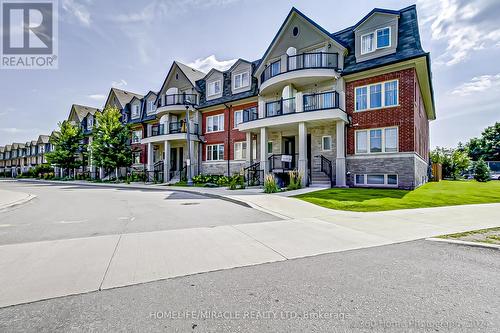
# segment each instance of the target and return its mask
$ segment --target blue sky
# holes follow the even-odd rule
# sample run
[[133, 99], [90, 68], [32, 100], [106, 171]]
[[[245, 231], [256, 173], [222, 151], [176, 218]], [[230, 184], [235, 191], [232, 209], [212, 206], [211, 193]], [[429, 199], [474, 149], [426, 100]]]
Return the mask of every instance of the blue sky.
[[[137, 1], [59, 0], [59, 70], [0, 70], [0, 145], [31, 140], [56, 128], [57, 122], [66, 118], [72, 103], [101, 107], [111, 86], [140, 93], [159, 89], [173, 60], [177, 60], [203, 69], [228, 66], [236, 57], [251, 60], [260, 58], [292, 6], [296, 7], [329, 31], [338, 31], [355, 23], [374, 7], [400, 9], [416, 1], [361, 1], [209, 0], [151, 0]], [[425, 50], [431, 52], [438, 120], [431, 122], [431, 146], [453, 146], [481, 133], [482, 129], [500, 120], [500, 26], [497, 21], [500, 14], [500, 0], [416, 0], [422, 41]]]

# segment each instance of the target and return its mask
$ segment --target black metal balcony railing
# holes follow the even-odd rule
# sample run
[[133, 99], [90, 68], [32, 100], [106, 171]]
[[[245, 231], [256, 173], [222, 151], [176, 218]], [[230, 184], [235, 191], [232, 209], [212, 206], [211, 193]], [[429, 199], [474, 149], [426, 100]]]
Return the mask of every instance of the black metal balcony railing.
[[164, 96], [158, 100], [158, 107], [177, 105], [193, 105], [197, 104], [197, 95], [195, 94], [169, 94]]
[[291, 97], [293, 98], [281, 99], [277, 101], [269, 102], [266, 103], [266, 117], [272, 117], [286, 114], [293, 113], [296, 111], [295, 102], [295, 97]]
[[[170, 122], [169, 125], [169, 129], [168, 134], [187, 133], [187, 124], [184, 120], [179, 122]], [[199, 133], [198, 128], [199, 128], [198, 124], [194, 123], [195, 124], [190, 124], [190, 133], [193, 134], [197, 134]]]
[[313, 94], [308, 94], [303, 96], [303, 105], [304, 111], [311, 111], [322, 110], [326, 109], [339, 108], [339, 93], [335, 91], [331, 91], [329, 92], [325, 92]]
[[257, 107], [253, 107], [243, 110], [242, 121], [242, 122], [246, 122], [256, 120], [258, 119], [258, 111]]
[[286, 68], [283, 72], [281, 69], [281, 61], [279, 60], [271, 64], [265, 68], [261, 75], [261, 83], [262, 83], [275, 76], [284, 73], [297, 70], [306, 69], [322, 68], [327, 69], [339, 69], [338, 58], [338, 53], [316, 52], [311, 52], [309, 53], [304, 53], [292, 56], [287, 56]]
[[269, 156], [268, 160], [269, 164], [269, 170], [272, 171], [288, 171], [293, 170], [297, 168], [297, 162], [298, 154], [274, 154], [270, 156]]
[[158, 124], [160, 125], [153, 125], [151, 128], [151, 136], [155, 136], [164, 135], [165, 133], [164, 129], [164, 125], [162, 124]]

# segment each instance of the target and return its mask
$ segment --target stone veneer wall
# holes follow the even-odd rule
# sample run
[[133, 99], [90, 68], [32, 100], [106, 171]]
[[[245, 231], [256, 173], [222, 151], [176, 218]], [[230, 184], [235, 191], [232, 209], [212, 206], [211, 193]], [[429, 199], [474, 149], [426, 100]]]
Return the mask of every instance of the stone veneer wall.
[[425, 175], [425, 182], [427, 178], [427, 167], [421, 159], [414, 154], [409, 154], [405, 156], [398, 155], [392, 156], [387, 155], [379, 157], [373, 157], [369, 156], [365, 157], [356, 157], [348, 156], [346, 159], [346, 164], [347, 170], [350, 174], [347, 178], [347, 185], [353, 187], [355, 174], [398, 174], [398, 188], [403, 189], [414, 189], [422, 184], [422, 176]]
[[415, 180], [416, 186], [414, 187], [418, 187], [428, 182], [428, 170], [429, 166], [427, 162], [426, 162], [420, 158], [416, 157], [414, 163], [415, 161]]
[[[223, 161], [217, 162], [202, 162], [201, 169], [201, 174], [220, 175], [227, 175], [227, 160]], [[244, 161], [230, 161], [230, 175], [238, 173], [246, 166]]]

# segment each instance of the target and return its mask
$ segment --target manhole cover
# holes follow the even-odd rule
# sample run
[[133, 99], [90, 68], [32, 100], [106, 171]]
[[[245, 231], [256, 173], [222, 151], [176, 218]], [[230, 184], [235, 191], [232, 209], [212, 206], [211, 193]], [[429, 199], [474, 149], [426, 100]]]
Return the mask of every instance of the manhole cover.
[[200, 203], [196, 202], [193, 202], [189, 203], [181, 203], [181, 205], [197, 205]]

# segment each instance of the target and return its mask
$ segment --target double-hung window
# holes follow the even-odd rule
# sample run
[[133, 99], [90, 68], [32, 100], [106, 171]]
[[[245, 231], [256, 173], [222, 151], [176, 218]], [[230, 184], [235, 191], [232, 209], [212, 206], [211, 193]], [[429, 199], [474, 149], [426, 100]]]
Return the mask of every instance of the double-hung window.
[[398, 127], [389, 127], [387, 128], [380, 128], [374, 129], [360, 130], [356, 131], [355, 136], [355, 154], [377, 153], [381, 153], [398, 152]]
[[148, 113], [150, 113], [154, 111], [155, 111], [154, 101], [148, 101], [147, 107]]
[[397, 106], [399, 104], [398, 83], [398, 79], [364, 86], [355, 87], [355, 111], [362, 111], [387, 107]]
[[132, 111], [131, 118], [134, 119], [139, 117], [140, 113], [140, 106], [136, 104], [132, 106]]
[[223, 131], [224, 129], [224, 117], [223, 113], [218, 115], [210, 116], [206, 118], [207, 120], [206, 129], [206, 133]]
[[332, 137], [330, 136], [323, 136], [322, 139], [322, 151], [328, 151], [332, 150]]
[[369, 53], [374, 51], [374, 33], [368, 33], [370, 34], [362, 35], [361, 38], [361, 54], [364, 54]]
[[87, 129], [92, 129], [94, 124], [93, 117], [91, 116], [90, 115], [87, 119]]
[[209, 161], [220, 161], [224, 160], [224, 145], [222, 144], [215, 144], [213, 145], [207, 145], [206, 156], [206, 160]]
[[139, 143], [142, 138], [142, 130], [136, 130], [132, 132], [132, 143]]
[[247, 150], [247, 146], [246, 142], [236, 142], [234, 145], [234, 160], [245, 160], [246, 158]]
[[221, 80], [215, 80], [217, 81], [209, 82], [208, 84], [207, 96], [212, 96], [217, 95], [221, 93]]
[[386, 47], [391, 47], [391, 27], [383, 27], [385, 28], [378, 29], [372, 32], [365, 34], [361, 36], [361, 55], [373, 52], [379, 49], [388, 48]]
[[243, 113], [243, 111], [241, 110], [234, 112], [234, 128], [236, 128], [238, 124], [242, 123], [243, 121], [243, 117], [242, 119]]
[[249, 72], [242, 72], [244, 73], [239, 73], [234, 75], [233, 88], [234, 89], [238, 89], [246, 87], [249, 85]]
[[376, 31], [377, 37], [377, 49], [389, 47], [391, 46], [391, 31], [390, 27], [384, 27], [386, 28], [379, 29]]

